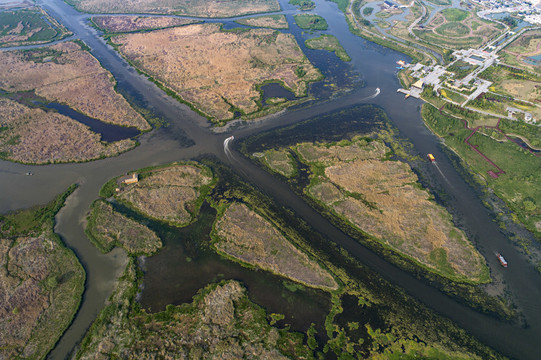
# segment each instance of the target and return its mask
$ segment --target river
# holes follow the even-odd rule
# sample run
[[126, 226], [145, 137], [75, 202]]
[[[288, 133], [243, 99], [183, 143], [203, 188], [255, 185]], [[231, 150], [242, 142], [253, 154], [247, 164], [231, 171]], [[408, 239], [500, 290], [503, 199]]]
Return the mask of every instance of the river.
[[[127, 64], [86, 22], [88, 15], [81, 14], [60, 0], [38, 1], [88, 45], [104, 67], [113, 73], [118, 82], [118, 88], [134, 97], [139, 103], [167, 119], [172, 125], [140, 136], [140, 147], [118, 157], [80, 164], [32, 166], [0, 161], [0, 213], [49, 201], [74, 182], [80, 185], [57, 216], [56, 230], [67, 244], [76, 252], [87, 272], [86, 291], [79, 311], [74, 321], [50, 355], [50, 359], [63, 359], [67, 357], [103, 306], [113, 287], [115, 276], [123, 267], [125, 256], [119, 251], [103, 256], [90, 244], [83, 232], [83, 220], [101, 185], [111, 178], [132, 169], [210, 154], [227, 163], [241, 175], [282, 204], [291, 208], [318, 231], [345, 248], [362, 262], [430, 307], [451, 319], [489, 345], [509, 356], [522, 359], [536, 359], [541, 342], [541, 277], [511, 241], [504, 236], [474, 191], [464, 181], [441, 150], [439, 139], [429, 132], [423, 123], [419, 112], [421, 101], [405, 98], [395, 90], [399, 87], [395, 74], [395, 62], [406, 56], [351, 35], [343, 16], [334, 3], [318, 0], [314, 12], [324, 17], [330, 26], [326, 32], [336, 35], [352, 59], [352, 67], [362, 74], [365, 86], [346, 95], [294, 111], [287, 111], [264, 121], [231, 131], [237, 140], [274, 127], [289, 124], [362, 102], [378, 88], [382, 91], [377, 97], [365, 101], [381, 106], [404, 136], [412, 142], [421, 157], [431, 152], [436, 157], [441, 174], [434, 167], [427, 170], [435, 185], [449, 195], [448, 206], [460, 226], [464, 228], [485, 257], [493, 275], [503, 280], [529, 327], [503, 323], [469, 309], [383, 260], [337, 229], [294, 194], [286, 185], [253, 164], [232, 148], [236, 161], [229, 161], [223, 150], [223, 141], [229, 134], [218, 134], [210, 130], [208, 121], [168, 96]], [[511, 265], [508, 269], [501, 269], [494, 252], [502, 252]], [[289, 22], [293, 19], [290, 5], [281, 1]], [[303, 33], [293, 27], [292, 32], [302, 45]], [[32, 172], [35, 176], [23, 176], [27, 172]]]

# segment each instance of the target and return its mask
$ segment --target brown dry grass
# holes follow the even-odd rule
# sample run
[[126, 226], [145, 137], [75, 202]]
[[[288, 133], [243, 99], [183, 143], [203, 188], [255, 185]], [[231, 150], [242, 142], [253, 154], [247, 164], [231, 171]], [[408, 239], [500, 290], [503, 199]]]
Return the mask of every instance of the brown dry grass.
[[[419, 188], [417, 176], [413, 173], [408, 164], [397, 161], [380, 161], [377, 156], [366, 159], [362, 159], [370, 152], [362, 149], [369, 146], [377, 147], [380, 155], [385, 152], [384, 144], [376, 145], [372, 141], [369, 145], [361, 146], [357, 143], [342, 147], [342, 152], [349, 156], [339, 158], [336, 147], [327, 148], [323, 145], [302, 144], [298, 148], [302, 155], [309, 153], [310, 160], [325, 166], [325, 175], [307, 189], [309, 194], [324, 203], [359, 228], [379, 239], [384, 243], [442, 274], [453, 277], [475, 281], [483, 281], [484, 271], [484, 259], [467, 239], [464, 233], [453, 225], [451, 217], [446, 210], [432, 201], [428, 192]], [[314, 157], [319, 151], [321, 155], [321, 162]], [[359, 157], [354, 156], [355, 152], [359, 152]], [[445, 254], [446, 259], [438, 255]]]
[[145, 30], [157, 29], [191, 24], [197, 22], [196, 20], [168, 17], [128, 16], [96, 16], [91, 19], [96, 25], [107, 32], [114, 33], [132, 32], [136, 31]]
[[266, 220], [243, 204], [233, 203], [227, 209], [224, 214], [216, 223], [216, 228], [219, 239], [215, 244], [216, 248], [220, 251], [239, 260], [313, 287], [329, 289], [336, 289], [338, 286], [330, 274], [293, 245], [274, 227]]
[[288, 24], [286, 19], [284, 15], [271, 15], [267, 16], [263, 16], [240, 19], [236, 21], [237, 23], [255, 27], [260, 27], [276, 29], [288, 29]]
[[194, 216], [194, 212], [191, 208], [200, 195], [199, 187], [210, 183], [212, 178], [202, 173], [201, 169], [197, 167], [189, 165], [179, 165], [157, 170], [145, 175], [138, 183], [127, 186], [116, 196], [122, 200], [127, 201], [130, 205], [146, 215], [159, 220], [166, 221], [178, 226], [184, 226], [190, 223]]
[[49, 47], [27, 51], [12, 51], [0, 52], [0, 88], [10, 92], [34, 90], [36, 94], [52, 101], [63, 103], [89, 116], [105, 122], [123, 126], [133, 126], [143, 130], [150, 129], [150, 125], [128, 103], [114, 88], [114, 81], [112, 75], [100, 65], [98, 61], [89, 53], [73, 42], [66, 42]]
[[139, 254], [143, 253], [149, 255], [155, 253], [162, 245], [160, 238], [151, 230], [146, 226], [115, 211], [109, 203], [100, 200], [95, 203], [92, 208], [92, 212], [86, 229], [90, 234], [102, 252], [109, 252], [115, 245], [120, 245], [128, 252], [132, 254]]
[[88, 127], [66, 116], [53, 112], [48, 112], [38, 108], [31, 108], [8, 99], [0, 99], [0, 125], [6, 129], [0, 132], [0, 151], [3, 157], [10, 160], [26, 163], [35, 163], [39, 164], [61, 162], [86, 161], [115, 155], [133, 148], [136, 143], [132, 140], [128, 139], [104, 145], [100, 140], [100, 135], [90, 131]]
[[[255, 86], [269, 80], [280, 80], [298, 96], [305, 94], [308, 82], [320, 78], [320, 73], [305, 57], [292, 35], [265, 29], [254, 29], [238, 32], [220, 32], [220, 24], [209, 23], [148, 32], [122, 35], [112, 38], [113, 42], [119, 44], [119, 51], [137, 67], [177, 93], [181, 97], [212, 118], [219, 120], [231, 119], [234, 114], [231, 105], [247, 114], [256, 112], [261, 108], [257, 102], [261, 97]], [[302, 68], [306, 74], [301, 78], [296, 74], [297, 68]]]
[[202, 17], [229, 17], [248, 14], [277, 11], [281, 8], [276, 0], [210, 0], [125, 0], [121, 1], [99, 0], [69, 0], [68, 2], [74, 4], [76, 8], [84, 12], [97, 13], [143, 13], [166, 14], [181, 14]]

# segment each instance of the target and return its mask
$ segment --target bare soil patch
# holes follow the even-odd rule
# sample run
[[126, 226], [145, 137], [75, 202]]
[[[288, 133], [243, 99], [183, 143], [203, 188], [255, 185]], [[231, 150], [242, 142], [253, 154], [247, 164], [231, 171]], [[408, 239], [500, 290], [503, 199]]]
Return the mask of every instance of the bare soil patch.
[[220, 31], [220, 24], [208, 23], [142, 33], [129, 34], [113, 37], [112, 41], [117, 44], [120, 52], [135, 66], [177, 94], [183, 99], [214, 120], [221, 121], [233, 118], [236, 110], [246, 114], [254, 113], [261, 109], [261, 95], [256, 86], [271, 80], [280, 82], [297, 96], [305, 95], [308, 82], [317, 80], [321, 76], [318, 70], [307, 60], [292, 35], [265, 29], [254, 29], [238, 31]]
[[197, 20], [184, 19], [180, 18], [170, 17], [127, 16], [96, 16], [91, 19], [98, 27], [109, 33], [121, 33], [145, 30], [159, 29], [184, 25], [191, 24], [198, 22]]
[[217, 222], [215, 226], [218, 240], [214, 244], [217, 250], [242, 261], [302, 283], [309, 286], [327, 289], [337, 289], [338, 287], [332, 276], [317, 263], [290, 243], [273, 225], [243, 204], [233, 203], [228, 207], [223, 215]]

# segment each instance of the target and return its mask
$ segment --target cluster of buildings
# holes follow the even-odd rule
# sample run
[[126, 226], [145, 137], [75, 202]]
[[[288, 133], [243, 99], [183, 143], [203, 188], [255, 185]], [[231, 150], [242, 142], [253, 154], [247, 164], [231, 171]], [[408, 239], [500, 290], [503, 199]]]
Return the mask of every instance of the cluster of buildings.
[[479, 17], [483, 17], [489, 14], [500, 13], [507, 13], [519, 16], [523, 16], [525, 21], [535, 25], [541, 25], [541, 0], [531, 0], [527, 1], [523, 0], [471, 0], [474, 2], [486, 8], [488, 10], [484, 10], [478, 13]]

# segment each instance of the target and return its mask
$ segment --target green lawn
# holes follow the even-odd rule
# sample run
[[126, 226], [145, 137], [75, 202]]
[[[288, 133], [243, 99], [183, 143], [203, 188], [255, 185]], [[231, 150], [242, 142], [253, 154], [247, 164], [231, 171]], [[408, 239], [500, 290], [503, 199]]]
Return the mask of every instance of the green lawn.
[[[462, 121], [440, 113], [437, 109], [429, 105], [424, 105], [422, 111], [423, 118], [429, 127], [438, 135], [445, 139], [445, 144], [457, 152], [470, 168], [473, 173], [480, 175], [485, 179], [487, 186], [493, 189], [496, 195], [506, 202], [511, 210], [516, 214], [518, 220], [525, 224], [527, 228], [541, 236], [541, 183], [537, 177], [541, 172], [541, 158], [533, 154], [510, 141], [497, 141], [479, 132], [470, 138], [469, 142], [505, 172], [495, 179], [486, 173], [491, 170], [496, 171], [498, 170], [485, 160], [464, 141], [472, 132], [464, 128]], [[527, 126], [517, 125], [513, 128], [511, 123], [502, 122], [502, 130], [517, 132], [526, 136], [538, 136], [540, 130], [532, 125]], [[523, 129], [517, 131], [518, 126]]]
[[332, 35], [322, 35], [318, 37], [306, 40], [305, 43], [306, 47], [312, 49], [318, 49], [327, 50], [335, 53], [337, 57], [344, 61], [351, 61], [351, 59], [336, 37]]
[[324, 18], [317, 15], [301, 14], [294, 16], [295, 21], [301, 29], [318, 30], [326, 30], [328, 27], [328, 25]]
[[459, 22], [464, 20], [469, 17], [470, 14], [467, 11], [459, 9], [453, 8], [446, 8], [441, 11], [441, 12], [446, 19], [447, 21], [454, 22]]

